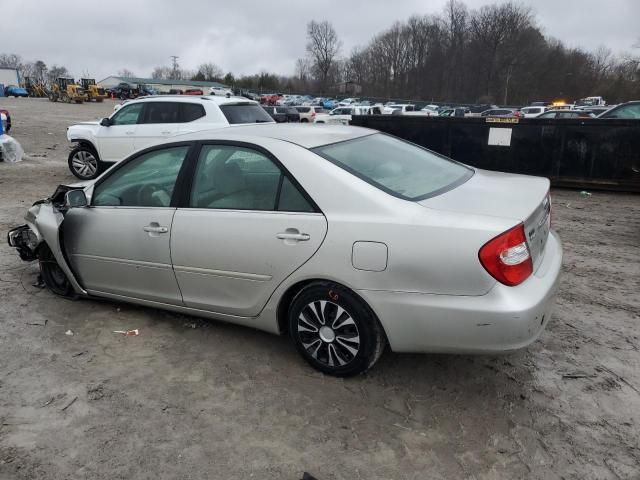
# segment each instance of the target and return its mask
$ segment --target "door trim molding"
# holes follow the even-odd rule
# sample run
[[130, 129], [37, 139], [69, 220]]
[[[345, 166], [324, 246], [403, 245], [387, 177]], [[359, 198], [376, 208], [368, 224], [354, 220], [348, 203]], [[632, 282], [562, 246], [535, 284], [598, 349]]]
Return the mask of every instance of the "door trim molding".
[[241, 272], [229, 271], [225, 271], [205, 268], [182, 266], [174, 265], [173, 268], [176, 273], [190, 273], [194, 274], [233, 278], [245, 280], [264, 282], [271, 280], [273, 276], [269, 275]]

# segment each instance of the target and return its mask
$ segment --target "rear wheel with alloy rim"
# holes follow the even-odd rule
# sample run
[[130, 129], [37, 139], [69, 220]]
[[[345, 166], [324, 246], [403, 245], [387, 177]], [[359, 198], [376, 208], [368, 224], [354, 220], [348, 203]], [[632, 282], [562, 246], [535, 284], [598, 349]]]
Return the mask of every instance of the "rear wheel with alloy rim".
[[363, 301], [351, 291], [340, 285], [331, 283], [314, 283], [302, 289], [293, 300], [289, 310], [289, 332], [299, 352], [313, 367], [327, 374], [344, 377], [362, 373], [370, 368], [382, 354], [386, 341], [383, 330], [375, 316]]
[[73, 149], [69, 155], [68, 160], [69, 168], [73, 175], [82, 180], [89, 180], [97, 177], [102, 172], [102, 166], [95, 151], [89, 147], [84, 145], [80, 145]]

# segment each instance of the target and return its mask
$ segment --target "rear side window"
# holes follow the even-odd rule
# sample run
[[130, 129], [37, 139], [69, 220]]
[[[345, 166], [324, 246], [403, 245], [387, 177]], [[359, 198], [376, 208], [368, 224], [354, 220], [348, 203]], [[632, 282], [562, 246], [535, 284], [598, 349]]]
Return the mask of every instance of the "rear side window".
[[156, 124], [179, 123], [179, 110], [180, 104], [176, 102], [147, 102], [145, 105], [145, 111], [143, 123], [148, 124]]
[[311, 107], [295, 107], [298, 112], [303, 113], [308, 113], [311, 109]]
[[197, 208], [303, 212], [315, 212], [314, 208], [271, 159], [264, 154], [252, 149], [237, 146], [217, 145], [204, 145], [201, 150], [191, 192], [190, 207]]
[[220, 105], [220, 108], [228, 122], [232, 124], [258, 123], [273, 122], [272, 118], [269, 115], [260, 105], [252, 103], [237, 103], [231, 104]]
[[354, 175], [390, 194], [408, 200], [420, 200], [437, 195], [465, 182], [474, 174], [472, 169], [422, 148], [394, 137], [379, 133], [355, 139], [314, 148], [314, 152]]
[[205, 116], [205, 111], [203, 106], [199, 104], [195, 103], [181, 103], [180, 112], [180, 121], [184, 123], [190, 122], [196, 120]]

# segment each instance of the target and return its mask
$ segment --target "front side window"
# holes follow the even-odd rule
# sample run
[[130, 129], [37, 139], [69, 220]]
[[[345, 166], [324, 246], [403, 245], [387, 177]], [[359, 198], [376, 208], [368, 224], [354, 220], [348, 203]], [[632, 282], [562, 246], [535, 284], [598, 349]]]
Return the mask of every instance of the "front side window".
[[137, 104], [126, 105], [121, 108], [111, 119], [111, 125], [132, 125], [137, 123], [141, 113], [144, 105], [141, 103], [135, 103]]
[[188, 150], [188, 146], [166, 148], [146, 153], [123, 165], [96, 186], [93, 195], [93, 206], [167, 207], [169, 208], [177, 177]]
[[264, 154], [255, 150], [243, 147], [222, 145], [204, 145], [200, 153], [193, 183], [189, 206], [195, 208], [275, 211], [294, 211], [313, 212], [314, 209], [304, 196], [288, 179], [274, 162]]
[[388, 193], [409, 200], [421, 200], [444, 192], [468, 180], [474, 174], [472, 169], [422, 148], [389, 135], [378, 133], [334, 144], [330, 144], [312, 149], [316, 153], [358, 177]]
[[176, 102], [147, 102], [143, 123], [150, 124], [156, 124], [179, 123], [179, 108], [180, 104]]

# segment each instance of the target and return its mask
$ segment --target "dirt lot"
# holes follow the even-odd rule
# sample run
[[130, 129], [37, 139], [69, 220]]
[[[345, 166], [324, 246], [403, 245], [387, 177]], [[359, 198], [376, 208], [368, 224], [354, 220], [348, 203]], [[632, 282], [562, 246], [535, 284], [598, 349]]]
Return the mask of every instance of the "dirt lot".
[[[66, 105], [31, 99], [0, 99], [0, 106], [12, 111], [13, 133], [30, 156], [20, 164], [0, 163], [0, 479], [299, 479], [305, 470], [321, 479], [491, 479], [495, 478], [640, 479], [640, 196], [594, 192], [586, 198], [571, 190], [555, 190], [553, 220], [565, 247], [564, 275], [554, 318], [540, 340], [523, 352], [499, 357], [386, 354], [370, 373], [347, 381], [323, 376], [309, 369], [286, 339], [239, 327], [128, 305], [94, 301], [67, 301], [35, 287], [37, 264], [24, 264], [5, 243], [7, 229], [21, 222], [27, 207], [73, 177], [67, 172], [65, 127], [73, 122], [103, 116], [113, 109], [113, 101], [98, 105]], [[113, 330], [139, 328], [139, 337], [122, 337]]]

